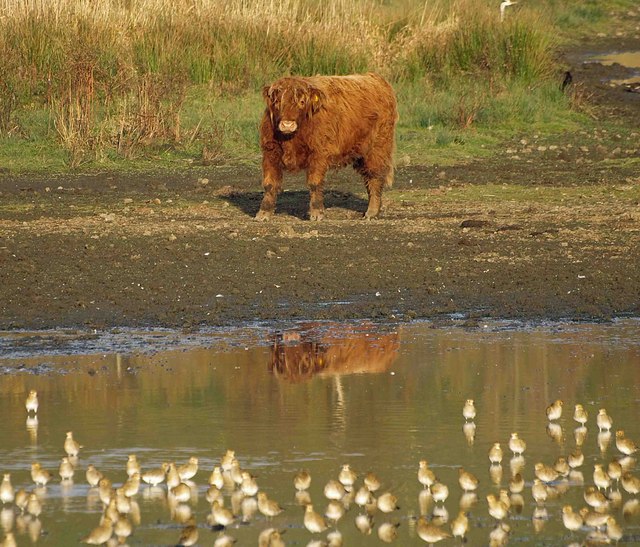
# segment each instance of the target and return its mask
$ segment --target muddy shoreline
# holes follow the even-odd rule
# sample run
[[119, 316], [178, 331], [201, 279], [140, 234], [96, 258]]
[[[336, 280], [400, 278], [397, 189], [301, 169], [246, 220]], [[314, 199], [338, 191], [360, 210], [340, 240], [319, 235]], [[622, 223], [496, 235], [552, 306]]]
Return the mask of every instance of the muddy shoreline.
[[[500, 155], [454, 167], [418, 166], [399, 168], [393, 189], [385, 193], [383, 217], [369, 223], [359, 219], [366, 208], [365, 191], [351, 170], [331, 172], [327, 186], [327, 218], [319, 224], [306, 221], [307, 193], [301, 178], [289, 176], [273, 222], [254, 223], [261, 195], [257, 167], [199, 168], [178, 173], [33, 176], [0, 174], [0, 330], [69, 327], [161, 326], [185, 328], [239, 324], [250, 321], [369, 318], [377, 320], [425, 318], [447, 321], [453, 316], [473, 323], [479, 318], [603, 320], [640, 314], [640, 205], [638, 201], [640, 140], [637, 136], [609, 146], [599, 145], [597, 135], [560, 135], [552, 141], [537, 142], [535, 136], [515, 135]], [[575, 83], [593, 91], [593, 108], [599, 117], [615, 116], [636, 124], [640, 116], [640, 94], [625, 93], [602, 82], [627, 69], [592, 64], [574, 66], [575, 51], [564, 54], [564, 66], [571, 66]]]

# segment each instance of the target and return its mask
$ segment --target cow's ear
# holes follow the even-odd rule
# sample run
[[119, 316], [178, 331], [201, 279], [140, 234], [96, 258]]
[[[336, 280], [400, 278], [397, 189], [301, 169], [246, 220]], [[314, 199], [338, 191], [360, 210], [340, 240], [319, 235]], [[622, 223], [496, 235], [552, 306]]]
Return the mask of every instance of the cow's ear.
[[325, 98], [324, 93], [318, 89], [312, 88], [310, 92], [310, 96], [311, 108], [313, 114], [317, 113], [323, 105]]

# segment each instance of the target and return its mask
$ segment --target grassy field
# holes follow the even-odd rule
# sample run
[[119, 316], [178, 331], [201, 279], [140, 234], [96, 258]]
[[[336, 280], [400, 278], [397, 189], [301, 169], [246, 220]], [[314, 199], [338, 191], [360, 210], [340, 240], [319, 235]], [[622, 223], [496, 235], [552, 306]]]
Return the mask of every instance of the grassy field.
[[256, 163], [259, 157], [256, 128], [263, 108], [260, 89], [266, 83], [286, 74], [342, 74], [375, 70], [392, 80], [399, 97], [398, 163], [455, 162], [489, 153], [508, 135], [528, 127], [543, 133], [588, 126], [591, 120], [580, 110], [580, 97], [561, 92], [562, 67], [555, 66], [554, 51], [563, 39], [606, 27], [610, 11], [634, 7], [634, 0], [544, 0], [510, 6], [501, 23], [498, 3], [481, 0], [392, 1], [366, 0], [332, 0], [318, 4], [309, 0], [103, 0], [0, 0], [0, 166], [11, 171], [63, 171], [71, 168], [94, 169], [160, 168], [191, 164]]

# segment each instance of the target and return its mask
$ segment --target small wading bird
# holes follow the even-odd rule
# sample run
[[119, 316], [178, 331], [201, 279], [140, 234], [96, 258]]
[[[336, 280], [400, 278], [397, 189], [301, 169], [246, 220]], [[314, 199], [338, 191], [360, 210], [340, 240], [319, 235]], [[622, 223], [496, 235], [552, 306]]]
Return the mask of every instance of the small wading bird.
[[505, 12], [507, 7], [517, 4], [517, 1], [507, 0], [505, 0], [501, 2], [500, 7], [500, 21], [503, 22], [505, 17]]
[[419, 537], [423, 540], [430, 544], [432, 544], [451, 537], [449, 533], [437, 526], [429, 523], [424, 517], [420, 517], [417, 522], [416, 528]]
[[364, 477], [364, 483], [370, 492], [375, 492], [380, 489], [381, 483], [377, 476], [374, 473], [370, 472]]
[[31, 464], [31, 476], [34, 483], [38, 486], [45, 486], [51, 480], [52, 476], [50, 472], [46, 470], [42, 469], [40, 464], [36, 462]]
[[604, 408], [599, 409], [598, 414], [596, 418], [598, 427], [600, 431], [610, 431], [612, 427], [613, 423], [612, 419]]
[[140, 465], [135, 454], [133, 454], [128, 456], [126, 467], [127, 476], [132, 477], [136, 473], [140, 474], [141, 470]]
[[467, 399], [463, 407], [463, 417], [467, 420], [473, 420], [476, 416], [476, 411], [473, 399]]
[[68, 457], [73, 458], [77, 457], [79, 453], [79, 449], [83, 447], [78, 442], [74, 440], [72, 431], [66, 432], [66, 437], [64, 443], [64, 450]]
[[11, 482], [10, 477], [10, 473], [4, 473], [3, 479], [0, 485], [0, 503], [5, 504], [13, 502], [15, 497], [15, 490]]
[[500, 464], [503, 458], [503, 454], [500, 443], [496, 441], [492, 446], [489, 451], [489, 459], [491, 464]]
[[557, 420], [561, 418], [562, 414], [563, 401], [558, 399], [552, 403], [547, 407], [546, 412], [548, 420], [552, 421]]
[[518, 455], [522, 455], [526, 448], [526, 442], [519, 438], [518, 432], [512, 432], [509, 442], [509, 447], [513, 454]]
[[320, 533], [326, 530], [328, 527], [325, 520], [321, 515], [314, 511], [313, 505], [310, 504], [306, 506], [305, 511], [303, 522], [308, 531], [312, 533]]
[[574, 411], [574, 420], [579, 423], [583, 426], [587, 423], [588, 419], [588, 414], [581, 404], [576, 404]]

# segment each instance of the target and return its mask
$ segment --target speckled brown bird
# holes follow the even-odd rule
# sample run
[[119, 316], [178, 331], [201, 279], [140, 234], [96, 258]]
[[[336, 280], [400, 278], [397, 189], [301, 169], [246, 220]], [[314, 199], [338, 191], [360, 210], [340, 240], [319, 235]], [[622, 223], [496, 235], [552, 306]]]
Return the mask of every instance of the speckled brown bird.
[[268, 517], [272, 517], [276, 516], [281, 513], [284, 509], [274, 500], [269, 499], [265, 492], [257, 492], [258, 504], [258, 509], [264, 516]]
[[330, 500], [325, 511], [325, 517], [330, 520], [336, 524], [344, 515], [345, 511], [345, 507], [340, 501], [334, 500]]
[[34, 483], [39, 486], [46, 486], [50, 482], [52, 478], [52, 474], [48, 471], [42, 468], [39, 462], [33, 462], [31, 465], [31, 477]]
[[393, 493], [387, 492], [380, 495], [377, 500], [377, 505], [378, 509], [384, 513], [389, 513], [399, 509], [397, 502], [397, 498]]
[[63, 446], [64, 450], [68, 457], [73, 458], [77, 457], [82, 446], [74, 439], [72, 431], [66, 432], [66, 437]]
[[209, 485], [214, 486], [220, 490], [224, 487], [224, 479], [220, 467], [215, 466], [210, 476], [208, 481]]
[[613, 425], [613, 421], [611, 417], [604, 408], [600, 408], [598, 412], [596, 419], [597, 425], [600, 431], [607, 431], [611, 430]]
[[240, 489], [245, 496], [251, 497], [256, 495], [259, 489], [258, 484], [255, 478], [247, 471], [243, 471], [242, 474], [243, 480], [240, 485]]
[[232, 512], [228, 509], [222, 506], [218, 500], [214, 500], [212, 504], [211, 514], [216, 524], [224, 527], [228, 526], [234, 522], [235, 518]]
[[566, 529], [570, 531], [576, 531], [580, 529], [583, 525], [583, 520], [582, 516], [578, 513], [573, 511], [572, 505], [565, 505], [562, 509], [562, 515], [563, 523]]
[[101, 524], [95, 528], [84, 538], [81, 541], [88, 544], [95, 545], [101, 545], [107, 542], [111, 537], [113, 533], [113, 524], [110, 518], [106, 517], [102, 519]]
[[451, 524], [451, 528], [453, 537], [459, 537], [464, 541], [466, 535], [469, 527], [469, 520], [465, 512], [461, 510]]
[[381, 488], [381, 482], [379, 478], [372, 472], [368, 472], [365, 476], [363, 480], [365, 485], [371, 493], [375, 492]]
[[69, 460], [69, 457], [63, 457], [60, 464], [59, 469], [59, 474], [62, 480], [67, 481], [72, 480], [74, 475], [75, 469]]
[[314, 510], [313, 505], [308, 504], [305, 509], [304, 519], [303, 520], [305, 528], [312, 533], [321, 533], [326, 530], [328, 526], [323, 516], [318, 513]]
[[475, 405], [473, 399], [467, 399], [464, 404], [462, 413], [464, 418], [471, 421], [475, 419], [476, 415], [476, 410]]
[[436, 543], [445, 539], [452, 537], [448, 532], [436, 525], [429, 523], [424, 517], [420, 517], [417, 522], [416, 529], [419, 537], [426, 542], [431, 544]]
[[11, 477], [10, 473], [4, 473], [2, 482], [0, 484], [0, 502], [4, 504], [12, 503], [15, 498], [15, 490], [11, 482]]
[[628, 493], [632, 495], [637, 495], [640, 491], [640, 479], [636, 476], [629, 472], [626, 472], [622, 474], [620, 481], [624, 490]]
[[500, 442], [495, 442], [491, 447], [488, 454], [489, 460], [491, 464], [501, 464], [503, 457], [503, 453]]
[[597, 510], [604, 509], [608, 508], [609, 502], [605, 495], [601, 492], [595, 487], [590, 486], [585, 489], [583, 497], [587, 504]]
[[128, 457], [126, 465], [126, 472], [128, 477], [132, 476], [136, 473], [141, 474], [141, 467], [136, 455], [131, 453]]
[[617, 449], [622, 453], [628, 456], [633, 454], [638, 451], [638, 447], [635, 442], [630, 439], [626, 438], [624, 430], [617, 430], [616, 433], [616, 438], [615, 440]]
[[428, 462], [425, 460], [421, 460], [419, 463], [418, 475], [418, 479], [421, 484], [426, 488], [430, 487], [436, 482], [436, 478], [433, 472], [428, 466]]
[[463, 491], [467, 492], [470, 491], [475, 491], [478, 487], [479, 482], [476, 476], [470, 472], [463, 469], [464, 468], [458, 468], [458, 478], [459, 484]]
[[575, 404], [574, 410], [574, 414], [573, 419], [577, 422], [583, 426], [588, 422], [588, 413], [581, 404]]
[[526, 449], [526, 442], [520, 438], [517, 432], [512, 432], [509, 441], [509, 448], [513, 454], [518, 455], [522, 455]]
[[326, 484], [323, 491], [326, 498], [332, 500], [338, 500], [342, 499], [345, 495], [346, 491], [343, 485], [338, 481], [331, 479]]
[[562, 400], [558, 399], [549, 405], [546, 409], [546, 413], [548, 420], [553, 421], [559, 420], [562, 416], [563, 404]]
[[198, 470], [198, 465], [199, 461], [197, 457], [193, 456], [189, 458], [188, 462], [178, 467], [177, 471], [182, 482], [186, 482], [190, 480], [197, 474]]
[[354, 484], [357, 479], [357, 474], [351, 469], [349, 464], [344, 464], [339, 474], [338, 479], [340, 483], [344, 486], [346, 490], [351, 490]]
[[602, 489], [604, 490], [608, 489], [611, 484], [611, 480], [607, 473], [604, 469], [603, 464], [597, 463], [595, 465], [594, 463], [593, 480], [595, 485], [598, 489]]
[[142, 473], [141, 477], [143, 481], [151, 486], [156, 486], [164, 482], [169, 465], [167, 463], [163, 463], [161, 467], [146, 471]]
[[181, 531], [180, 536], [178, 540], [177, 547], [190, 547], [196, 544], [199, 538], [199, 534], [195, 519], [191, 519], [187, 524]]
[[486, 498], [488, 505], [489, 514], [497, 520], [501, 520], [505, 518], [508, 514], [509, 509], [505, 503], [492, 494], [488, 494]]
[[26, 508], [26, 512], [36, 518], [42, 513], [42, 505], [38, 497], [35, 493], [30, 493]]
[[98, 470], [97, 470], [93, 464], [89, 464], [86, 471], [85, 475], [88, 483], [91, 487], [96, 487], [101, 479], [105, 476]]
[[435, 482], [430, 488], [434, 501], [439, 502], [443, 502], [447, 499], [449, 494], [449, 490], [447, 486], [440, 482]]
[[536, 477], [545, 483], [550, 483], [554, 481], [558, 478], [559, 474], [554, 468], [548, 466], [541, 462], [537, 462], [534, 466], [534, 470]]

